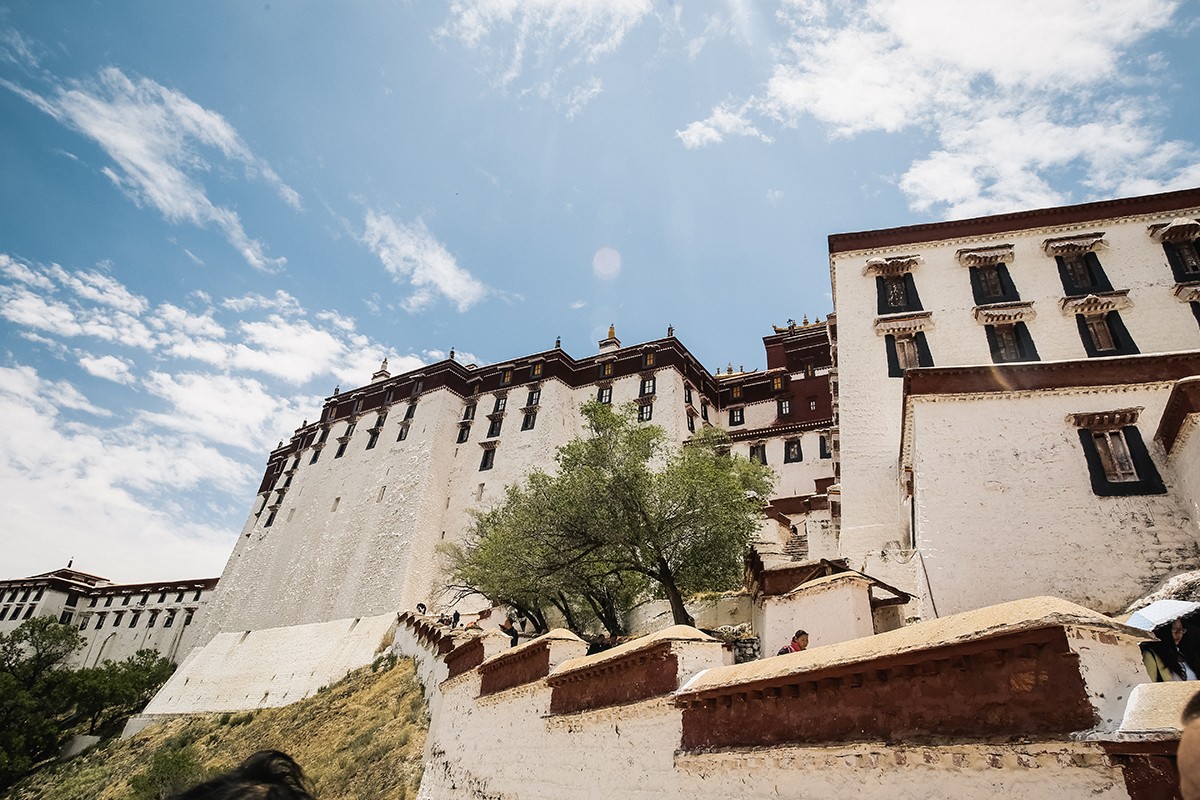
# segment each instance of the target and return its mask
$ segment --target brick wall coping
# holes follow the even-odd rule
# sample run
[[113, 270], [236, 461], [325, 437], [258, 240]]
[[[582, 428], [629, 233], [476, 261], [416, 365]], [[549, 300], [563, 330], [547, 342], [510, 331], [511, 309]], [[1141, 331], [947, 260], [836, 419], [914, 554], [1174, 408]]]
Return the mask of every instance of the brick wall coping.
[[546, 633], [496, 654], [486, 659], [479, 667], [480, 672], [487, 672], [498, 668], [510, 662], [521, 660], [534, 651], [546, 648], [555, 642], [574, 642], [583, 643], [583, 640], [567, 629], [557, 628], [551, 630]]
[[1141, 740], [1162, 738], [1178, 740], [1182, 731], [1181, 713], [1191, 697], [1197, 693], [1197, 684], [1181, 681], [1177, 682], [1145, 683], [1135, 686], [1131, 694], [1117, 735], [1119, 739], [1136, 738]]
[[680, 689], [677, 696], [681, 705], [697, 696], [766, 681], [917, 651], [1037, 629], [1065, 626], [1100, 629], [1142, 641], [1152, 638], [1145, 632], [1125, 625], [1097, 612], [1055, 597], [1035, 597], [991, 606], [916, 624], [887, 632], [750, 663], [712, 668], [696, 675]]
[[552, 683], [571, 674], [590, 671], [612, 662], [616, 662], [645, 650], [650, 650], [664, 644], [678, 641], [717, 642], [718, 640], [690, 626], [682, 625], [675, 625], [660, 631], [634, 640], [594, 655], [584, 656], [566, 661], [553, 670], [549, 677]]

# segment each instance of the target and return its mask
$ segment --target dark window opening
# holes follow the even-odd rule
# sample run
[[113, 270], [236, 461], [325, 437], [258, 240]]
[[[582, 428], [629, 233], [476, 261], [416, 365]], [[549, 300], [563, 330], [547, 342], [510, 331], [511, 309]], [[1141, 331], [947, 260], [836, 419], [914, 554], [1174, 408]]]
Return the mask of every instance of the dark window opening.
[[778, 416], [786, 416], [791, 414], [791, 402], [787, 399], [782, 399], [777, 401], [778, 409]]
[[751, 444], [749, 450], [749, 459], [764, 465], [767, 465], [766, 448], [765, 442], [758, 444]]
[[488, 430], [485, 438], [491, 438], [499, 436], [501, 432], [502, 420], [498, 418], [490, 421]]
[[877, 276], [877, 310], [880, 315], [919, 311], [922, 307], [911, 272], [895, 276]]
[[910, 335], [893, 335], [889, 334], [885, 336], [885, 344], [889, 377], [902, 377], [906, 369], [917, 367], [925, 367], [934, 366], [933, 360], [924, 333], [919, 331]]
[[1087, 253], [1064, 256], [1056, 256], [1060, 278], [1066, 296], [1077, 296], [1100, 292], [1112, 291], [1112, 287], [1095, 253]]
[[1182, 283], [1200, 281], [1200, 250], [1195, 240], [1186, 242], [1164, 243], [1163, 247], [1166, 254], [1176, 282]]
[[483, 453], [479, 469], [480, 471], [489, 470], [493, 468], [494, 463], [495, 449], [486, 449]]
[[729, 426], [735, 426], [744, 424], [744, 408], [736, 408], [734, 409], [730, 409], [729, 414]]
[[792, 463], [801, 462], [803, 459], [801, 441], [797, 439], [785, 441], [784, 463]]
[[1135, 424], [1116, 429], [1096, 430], [1081, 428], [1079, 434], [1089, 472], [1090, 480], [1094, 494], [1101, 496], [1121, 496], [1159, 494], [1166, 494], [1166, 489]]
[[1024, 321], [1008, 325], [993, 325], [985, 326], [985, 333], [993, 362], [1000, 363], [1031, 361], [1040, 360], [1035, 347]]
[[522, 421], [521, 430], [524, 431], [531, 430], [535, 427], [537, 412], [535, 411], [530, 411], [525, 413]]
[[655, 390], [656, 382], [655, 378], [651, 377], [642, 379], [641, 383], [639, 396], [655, 395]]
[[612, 398], [612, 391], [611, 387], [599, 387], [597, 395], [597, 401], [602, 404], [611, 404]]
[[1078, 329], [1086, 352], [1089, 357], [1124, 355], [1133, 355], [1139, 352], [1116, 310], [1098, 315], [1076, 315]]
[[638, 411], [638, 420], [642, 422], [649, 421], [652, 419], [653, 411], [653, 403], [646, 403], [639, 406]]
[[1003, 302], [1019, 302], [1020, 297], [1011, 278], [1006, 264], [1001, 264], [974, 267], [970, 267], [970, 277], [974, 300], [976, 305], [984, 305]]
[[470, 432], [470, 424], [460, 426], [456, 442], [460, 444], [468, 441]]

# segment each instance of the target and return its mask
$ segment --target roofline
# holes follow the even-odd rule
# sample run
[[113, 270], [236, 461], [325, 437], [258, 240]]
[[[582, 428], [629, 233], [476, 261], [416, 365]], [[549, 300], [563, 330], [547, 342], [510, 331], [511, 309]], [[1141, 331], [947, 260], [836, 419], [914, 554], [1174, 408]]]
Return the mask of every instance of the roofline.
[[1092, 222], [1098, 219], [1160, 213], [1200, 206], [1200, 187], [1183, 190], [1064, 206], [1028, 210], [996, 215], [855, 232], [829, 234], [828, 241], [830, 255], [854, 251], [978, 236], [1053, 226]]

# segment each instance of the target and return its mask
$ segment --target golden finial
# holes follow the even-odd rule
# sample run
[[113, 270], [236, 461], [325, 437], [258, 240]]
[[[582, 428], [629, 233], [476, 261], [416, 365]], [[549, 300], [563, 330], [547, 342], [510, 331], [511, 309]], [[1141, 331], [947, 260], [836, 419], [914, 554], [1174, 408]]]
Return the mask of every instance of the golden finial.
[[608, 339], [616, 339], [615, 332], [615, 325], [611, 323], [608, 332]]

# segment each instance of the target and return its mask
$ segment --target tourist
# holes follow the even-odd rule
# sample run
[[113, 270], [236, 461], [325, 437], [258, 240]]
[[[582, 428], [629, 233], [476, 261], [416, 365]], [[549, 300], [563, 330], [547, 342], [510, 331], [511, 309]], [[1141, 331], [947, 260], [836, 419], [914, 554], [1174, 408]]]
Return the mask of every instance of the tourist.
[[1200, 669], [1185, 642], [1186, 629], [1182, 621], [1177, 619], [1168, 625], [1161, 626], [1154, 631], [1159, 641], [1142, 644], [1143, 661], [1152, 681], [1157, 682], [1183, 680], [1197, 680], [1200, 675]]
[[515, 625], [512, 617], [509, 615], [499, 627], [500, 631], [510, 636], [510, 646], [515, 646], [519, 640], [519, 632]]
[[427, 606], [423, 603], [418, 603], [416, 606], [417, 613], [423, 616], [427, 614]]
[[1180, 781], [1180, 789], [1183, 800], [1200, 800], [1200, 693], [1196, 693], [1185, 707], [1182, 716], [1183, 728], [1177, 751], [1177, 765]]
[[783, 655], [791, 653], [800, 652], [806, 650], [809, 640], [809, 635], [805, 630], [801, 629], [796, 631], [789, 644], [783, 647], [778, 651], [777, 655]]
[[289, 756], [277, 750], [265, 750], [254, 753], [233, 770], [173, 796], [170, 800], [249, 800], [253, 798], [271, 798], [275, 800], [314, 800], [300, 766]]

